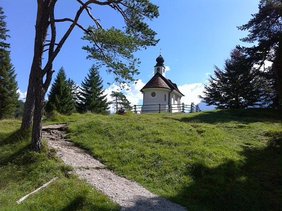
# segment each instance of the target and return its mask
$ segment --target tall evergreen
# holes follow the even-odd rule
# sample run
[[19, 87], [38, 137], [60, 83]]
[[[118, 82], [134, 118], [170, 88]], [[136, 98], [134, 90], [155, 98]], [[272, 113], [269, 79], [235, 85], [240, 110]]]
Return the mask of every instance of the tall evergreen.
[[68, 83], [71, 89], [72, 96], [74, 101], [76, 110], [77, 110], [79, 99], [78, 100], [79, 91], [79, 87], [72, 79], [68, 79]]
[[58, 71], [57, 77], [52, 85], [48, 98], [48, 101], [46, 105], [46, 111], [49, 112], [56, 110], [58, 112], [62, 114], [66, 114], [68, 115], [75, 111], [75, 103], [72, 94], [72, 90], [71, 86], [69, 82], [66, 78], [65, 70], [62, 68]]
[[[274, 96], [273, 101], [274, 107], [278, 107], [282, 108], [282, 0], [260, 0], [258, 13], [254, 14], [247, 24], [243, 25], [238, 29], [250, 31], [249, 32], [248, 36], [241, 40], [251, 43], [255, 43], [253, 47], [246, 48], [248, 52], [254, 63], [258, 68], [258, 72], [261, 78], [264, 74], [266, 76], [263, 80], [271, 80], [265, 83], [272, 86], [274, 91], [272, 94]], [[272, 61], [272, 67], [266, 70], [267, 74], [262, 73], [261, 69], [262, 65], [266, 61]], [[269, 85], [264, 88], [268, 89]], [[269, 92], [266, 90], [267, 94]]]
[[18, 86], [16, 80], [16, 76], [14, 68], [11, 62], [9, 48], [10, 50], [10, 46], [7, 42], [7, 38], [9, 37], [7, 34], [8, 31], [6, 27], [5, 16], [2, 8], [0, 6], [0, 119], [12, 117], [14, 117], [18, 104], [18, 92], [17, 94]]
[[103, 86], [102, 84], [103, 82], [98, 72], [98, 70], [94, 65], [89, 71], [89, 73], [82, 83], [81, 90], [78, 96], [79, 102], [78, 110], [81, 112], [89, 112], [87, 111], [94, 113], [107, 113], [108, 107], [109, 107], [109, 103], [107, 102], [106, 95], [103, 94]]
[[215, 105], [221, 109], [239, 109], [248, 107], [256, 105], [260, 99], [259, 85], [256, 76], [252, 70], [252, 64], [249, 60], [246, 54], [244, 54], [242, 49], [237, 46], [231, 53], [231, 59], [226, 60], [224, 69], [222, 70], [215, 66], [214, 76], [211, 76], [209, 80], [209, 84], [205, 86], [204, 97], [202, 97], [208, 105]]

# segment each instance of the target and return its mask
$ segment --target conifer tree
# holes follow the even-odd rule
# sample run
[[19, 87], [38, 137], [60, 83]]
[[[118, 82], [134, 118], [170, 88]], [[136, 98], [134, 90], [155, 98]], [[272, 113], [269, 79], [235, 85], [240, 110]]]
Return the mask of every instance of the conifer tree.
[[256, 76], [252, 70], [252, 64], [249, 60], [246, 54], [244, 54], [242, 49], [238, 45], [231, 53], [231, 59], [226, 60], [224, 70], [219, 69], [221, 68], [215, 67], [214, 76], [211, 76], [209, 80], [209, 84], [205, 86], [204, 97], [202, 97], [208, 105], [215, 105], [221, 109], [240, 109], [245, 108], [256, 105], [260, 99], [260, 94], [259, 90], [258, 83]]
[[68, 115], [75, 111], [75, 103], [72, 94], [72, 90], [69, 82], [66, 78], [65, 70], [62, 68], [58, 71], [57, 77], [52, 85], [49, 95], [49, 97], [48, 101], [46, 105], [46, 110], [47, 112], [51, 112], [55, 110], [60, 113], [62, 114], [66, 114]]
[[111, 96], [114, 100], [111, 102], [115, 107], [116, 112], [120, 111], [118, 110], [120, 109], [131, 110], [132, 108], [129, 101], [128, 100], [125, 95], [121, 92], [116, 91], [112, 91]]
[[[243, 41], [251, 43], [255, 43], [255, 45], [246, 49], [252, 59], [254, 64], [258, 67], [258, 73], [262, 79], [264, 74], [266, 76], [263, 80], [269, 80], [264, 88], [265, 88], [267, 93], [270, 84], [273, 91], [272, 95], [274, 96], [273, 101], [273, 106], [282, 108], [282, 0], [260, 0], [258, 13], [254, 14], [247, 24], [243, 25], [238, 29], [250, 31], [249, 32], [248, 36], [242, 39]], [[266, 60], [272, 62], [272, 67], [263, 72], [268, 72], [268, 74], [263, 73], [262, 74], [260, 70]]]
[[75, 82], [74, 80], [70, 79], [68, 79], [68, 83], [71, 89], [72, 96], [74, 101], [76, 110], [77, 110], [78, 102], [79, 101], [78, 97], [79, 91], [79, 87]]
[[16, 76], [14, 68], [12, 64], [11, 63], [10, 54], [9, 50], [10, 46], [7, 42], [7, 38], [9, 37], [7, 34], [8, 31], [6, 27], [5, 17], [3, 9], [0, 6], [0, 119], [14, 117], [18, 104], [18, 97], [19, 97], [17, 92], [18, 86], [16, 80]]
[[78, 96], [79, 101], [78, 106], [78, 111], [83, 112], [102, 113], [107, 113], [108, 107], [109, 107], [109, 103], [107, 102], [106, 95], [103, 94], [103, 86], [102, 84], [103, 82], [98, 72], [98, 71], [97, 67], [93, 66], [89, 71], [89, 73], [82, 83], [81, 91], [80, 92]]

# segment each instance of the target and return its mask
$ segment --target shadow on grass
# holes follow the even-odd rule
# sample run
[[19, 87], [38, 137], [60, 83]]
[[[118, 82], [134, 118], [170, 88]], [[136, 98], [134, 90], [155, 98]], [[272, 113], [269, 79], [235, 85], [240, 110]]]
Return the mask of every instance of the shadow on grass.
[[153, 197], [148, 197], [138, 196], [131, 201], [133, 205], [132, 206], [124, 207], [120, 210], [125, 211], [160, 211], [164, 210], [179, 211], [183, 211], [186, 209], [185, 208], [177, 204], [171, 202], [163, 198], [157, 196]]
[[[62, 209], [60, 210], [63, 211], [68, 211], [73, 210], [71, 211], [78, 210], [84, 210], [85, 206], [91, 209], [92, 210], [107, 211], [111, 210], [115, 210], [117, 211], [119, 209], [112, 209], [106, 205], [105, 206], [105, 202], [103, 205], [96, 204], [90, 205], [88, 200], [87, 200], [86, 196], [77, 196], [76, 198], [72, 200], [69, 204]], [[87, 206], [85, 205], [88, 204]]]
[[0, 147], [5, 150], [3, 150], [0, 156], [0, 166], [3, 166], [8, 164], [9, 163], [13, 163], [19, 165], [25, 165], [30, 162], [26, 161], [28, 160], [23, 159], [25, 154], [29, 152], [30, 146], [26, 141], [30, 136], [29, 137], [29, 132], [23, 132], [19, 130], [17, 130], [5, 138], [1, 139], [0, 140]]
[[214, 123], [224, 123], [234, 121], [242, 123], [263, 122], [281, 122], [282, 120], [282, 112], [277, 110], [267, 109], [247, 109], [245, 110], [223, 110], [206, 112], [200, 113], [194, 116], [189, 117], [191, 116], [184, 117], [178, 120], [182, 122], [189, 122], [194, 123], [192, 122]]
[[193, 178], [194, 182], [193, 184], [185, 188], [174, 198], [172, 200], [183, 204], [190, 210], [281, 210], [282, 206], [282, 132], [270, 133], [272, 139], [266, 148], [260, 150], [247, 148], [242, 152], [245, 160], [240, 162], [228, 161], [214, 168], [210, 168], [202, 164], [197, 164], [187, 169], [187, 173]]
[[60, 211], [78, 210], [81, 210], [83, 208], [83, 204], [84, 204], [86, 200], [85, 197], [81, 196], [79, 196], [77, 197], [73, 200], [65, 207]]
[[[28, 130], [28, 132], [24, 132], [19, 129], [9, 135], [8, 137], [1, 139], [0, 140], [0, 147], [6, 145], [11, 144], [15, 144], [20, 142], [25, 139], [29, 137], [30, 133]], [[0, 137], [3, 137], [4, 135], [3, 133], [3, 136], [0, 132]]]

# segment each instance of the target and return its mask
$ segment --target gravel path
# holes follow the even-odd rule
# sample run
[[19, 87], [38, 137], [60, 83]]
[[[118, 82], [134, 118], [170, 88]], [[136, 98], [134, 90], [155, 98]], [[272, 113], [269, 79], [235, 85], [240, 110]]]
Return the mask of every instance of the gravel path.
[[179, 205], [171, 202], [152, 193], [147, 190], [135, 182], [126, 179], [115, 174], [109, 170], [101, 163], [88, 154], [87, 152], [77, 147], [72, 143], [66, 140], [66, 125], [51, 125], [43, 127], [43, 138], [47, 140], [48, 145], [57, 150], [57, 156], [61, 158], [64, 162], [64, 163], [73, 167], [75, 172], [81, 179], [85, 180], [94, 187], [99, 190], [121, 206], [121, 210], [128, 211], [184, 211], [186, 209]]

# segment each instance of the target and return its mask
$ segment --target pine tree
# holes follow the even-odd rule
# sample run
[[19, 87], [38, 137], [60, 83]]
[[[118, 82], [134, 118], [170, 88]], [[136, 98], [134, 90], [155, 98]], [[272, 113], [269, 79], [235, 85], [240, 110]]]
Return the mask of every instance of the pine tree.
[[120, 111], [118, 110], [120, 109], [131, 110], [132, 108], [130, 104], [130, 103], [126, 97], [122, 92], [112, 91], [111, 96], [114, 100], [111, 102], [115, 107], [116, 112]]
[[108, 107], [109, 107], [109, 103], [107, 102], [106, 95], [103, 95], [103, 88], [102, 84], [103, 82], [99, 75], [98, 70], [94, 65], [89, 71], [89, 73], [82, 83], [81, 91], [80, 92], [78, 96], [79, 102], [78, 111], [83, 112], [102, 113], [107, 113]]
[[7, 34], [8, 30], [6, 28], [5, 16], [2, 8], [0, 6], [0, 119], [14, 117], [18, 104], [18, 92], [17, 94], [18, 86], [16, 80], [16, 76], [14, 68], [12, 64], [11, 63], [10, 54], [9, 50], [10, 46], [6, 41], [9, 36]]
[[60, 113], [62, 114], [66, 114], [68, 115], [75, 111], [75, 103], [72, 94], [72, 90], [69, 82], [66, 78], [66, 76], [65, 72], [63, 68], [61, 68], [58, 73], [54, 83], [53, 83], [48, 97], [48, 101], [46, 105], [46, 110], [47, 112], [51, 112], [55, 110]]
[[[258, 73], [262, 79], [263, 78], [260, 69], [265, 61], [269, 61], [273, 62], [272, 67], [267, 69], [269, 72], [263, 80], [271, 80], [265, 84], [272, 85], [274, 92], [269, 95], [274, 95], [273, 103], [274, 107], [278, 107], [282, 108], [282, 0], [260, 0], [258, 13], [253, 15], [250, 21], [246, 24], [238, 28], [241, 30], [248, 30], [249, 32], [248, 36], [241, 40], [251, 43], [256, 43], [253, 47], [246, 48], [249, 54], [252, 59], [254, 64], [258, 67]], [[267, 89], [270, 87], [266, 86], [264, 87]], [[267, 94], [269, 92], [266, 90]]]
[[245, 108], [256, 105], [260, 99], [260, 94], [256, 75], [252, 71], [252, 64], [249, 60], [246, 54], [244, 54], [242, 49], [238, 45], [231, 53], [231, 59], [226, 60], [224, 70], [222, 70], [215, 66], [214, 78], [212, 75], [209, 80], [209, 85], [205, 85], [204, 97], [202, 97], [208, 105], [215, 105], [221, 109], [240, 109]]
[[72, 97], [75, 104], [75, 106], [76, 110], [77, 110], [79, 99], [78, 100], [79, 91], [79, 87], [72, 79], [68, 79], [68, 83], [71, 88]]

